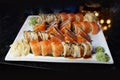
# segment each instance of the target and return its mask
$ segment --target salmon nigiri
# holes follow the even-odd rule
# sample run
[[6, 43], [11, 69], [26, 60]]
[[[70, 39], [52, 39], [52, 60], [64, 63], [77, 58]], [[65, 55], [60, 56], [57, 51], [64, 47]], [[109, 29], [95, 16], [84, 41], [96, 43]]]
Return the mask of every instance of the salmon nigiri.
[[32, 51], [35, 56], [39, 56], [41, 53], [41, 48], [38, 40], [33, 40], [31, 41], [30, 42], [30, 46]]

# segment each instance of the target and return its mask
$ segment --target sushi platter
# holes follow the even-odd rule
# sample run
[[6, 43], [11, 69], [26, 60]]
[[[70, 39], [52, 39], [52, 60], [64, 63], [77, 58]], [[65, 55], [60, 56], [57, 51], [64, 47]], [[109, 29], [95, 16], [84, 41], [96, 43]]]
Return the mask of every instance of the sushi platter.
[[28, 16], [25, 22], [18, 33], [18, 34], [13, 42], [14, 43], [10, 45], [10, 48], [5, 58], [5, 61], [23, 61], [42, 62], [47, 62], [66, 63], [88, 63], [107, 64], [113, 64], [114, 62], [110, 51], [105, 38], [103, 32], [99, 23], [96, 17], [91, 14], [93, 13], [91, 13], [84, 15], [81, 13], [70, 13], [60, 12], [62, 13], [50, 14], [46, 14], [32, 15]]

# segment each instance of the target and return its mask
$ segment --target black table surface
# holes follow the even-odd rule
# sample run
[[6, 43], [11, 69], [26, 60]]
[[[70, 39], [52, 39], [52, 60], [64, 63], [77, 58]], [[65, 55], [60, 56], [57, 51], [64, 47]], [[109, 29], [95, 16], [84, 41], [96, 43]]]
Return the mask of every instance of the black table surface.
[[19, 31], [27, 17], [27, 16], [31, 14], [32, 13], [27, 13], [26, 9], [24, 7], [20, 7], [13, 5], [9, 5], [5, 7], [1, 6], [0, 11], [0, 74], [1, 72], [5, 74], [6, 74], [6, 71], [9, 75], [12, 71], [14, 73], [19, 72], [23, 72], [24, 74], [28, 73], [33, 74], [37, 72], [41, 72], [39, 73], [46, 72], [74, 72], [89, 73], [89, 75], [92, 71], [94, 73], [98, 72], [107, 74], [108, 73], [115, 73], [120, 72], [120, 51], [119, 47], [120, 43], [120, 14], [119, 16], [120, 12], [119, 6], [116, 6], [111, 9], [115, 11], [114, 12], [112, 16], [112, 25], [111, 29], [107, 32], [106, 37], [107, 35], [107, 42], [111, 52], [114, 62], [114, 64], [107, 65], [105, 64], [83, 64], [85, 63], [79, 64], [74, 63], [76, 64], [69, 63], [71, 64], [65, 63], [61, 63], [37, 62], [23, 62], [17, 61], [19, 62], [9, 61], [5, 61], [4, 59], [10, 47], [8, 46], [13, 42], [17, 35]]

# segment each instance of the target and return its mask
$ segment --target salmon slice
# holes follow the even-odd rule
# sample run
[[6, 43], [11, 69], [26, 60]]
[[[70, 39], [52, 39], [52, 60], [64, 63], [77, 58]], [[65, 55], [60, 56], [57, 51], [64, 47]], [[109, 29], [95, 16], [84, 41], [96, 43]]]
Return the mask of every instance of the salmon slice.
[[63, 37], [63, 34], [62, 33], [58, 28], [54, 27], [51, 26], [47, 31], [49, 33], [50, 33]]
[[79, 28], [81, 28], [81, 30], [83, 25], [78, 21], [74, 21], [72, 24], [71, 31], [76, 32], [74, 33], [79, 33]]
[[66, 30], [64, 35], [66, 35], [73, 39], [75, 42], [76, 40], [76, 34], [71, 31], [72, 30], [66, 29], [64, 30]]
[[97, 23], [95, 22], [91, 22], [92, 32], [93, 35], [96, 35], [99, 31], [99, 27]]
[[86, 33], [85, 33], [80, 27], [79, 31], [78, 35], [79, 34], [83, 37], [89, 41], [91, 41], [90, 36]]
[[52, 42], [52, 49], [53, 53], [52, 53], [54, 57], [57, 57], [62, 55], [63, 50], [63, 46], [61, 42], [54, 42], [56, 41]]
[[81, 21], [82, 27], [82, 29], [87, 33], [91, 32], [90, 31], [90, 22], [84, 21], [82, 23]]
[[38, 40], [33, 40], [31, 41], [30, 42], [30, 46], [32, 51], [35, 56], [39, 56], [41, 53], [41, 48]]
[[35, 31], [45, 31], [46, 30], [46, 26], [45, 22], [42, 23], [37, 25], [32, 29]]
[[71, 30], [71, 22], [69, 21], [67, 21], [63, 23], [60, 28], [60, 31], [64, 34], [66, 30], [64, 29], [66, 28], [70, 30]]
[[69, 34], [65, 34], [65, 41], [71, 43], [75, 43], [75, 41]]
[[50, 33], [50, 40], [53, 42], [60, 42], [64, 41], [64, 37], [58, 36], [54, 34]]
[[60, 17], [62, 22], [66, 21], [67, 19], [68, 21], [68, 16], [65, 12], [61, 12], [63, 13], [60, 13]]
[[75, 14], [73, 13], [68, 13], [70, 14], [66, 14], [68, 15], [68, 19], [72, 22], [75, 21]]
[[79, 34], [78, 36], [77, 34], [77, 42], [80, 43], [88, 41], [87, 40]]
[[42, 57], [43, 56], [51, 55], [52, 54], [52, 50], [51, 41], [49, 40], [45, 40], [43, 41], [40, 42]]
[[82, 22], [84, 18], [84, 17], [81, 13], [77, 13], [76, 15], [75, 13], [76, 21]]

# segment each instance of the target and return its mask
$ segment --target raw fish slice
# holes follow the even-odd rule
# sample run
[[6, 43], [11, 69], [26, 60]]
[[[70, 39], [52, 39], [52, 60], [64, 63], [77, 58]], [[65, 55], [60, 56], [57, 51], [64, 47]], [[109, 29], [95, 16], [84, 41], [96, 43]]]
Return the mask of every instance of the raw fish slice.
[[68, 19], [72, 22], [75, 21], [75, 14], [73, 13], [68, 13], [70, 14], [66, 14], [68, 15]]
[[37, 25], [32, 29], [35, 31], [45, 31], [46, 30], [46, 26], [45, 22], [42, 23]]
[[60, 29], [60, 30], [64, 35], [65, 32], [66, 27], [67, 29], [71, 30], [71, 22], [69, 21], [64, 22], [61, 26]]
[[63, 23], [65, 21], [68, 20], [68, 16], [65, 12], [61, 12], [63, 13], [60, 13], [60, 18]]
[[79, 22], [83, 21], [84, 17], [81, 13], [77, 13], [76, 15], [75, 13], [76, 21], [80, 21]]
[[95, 22], [91, 22], [92, 32], [93, 35], [96, 35], [99, 31], [99, 27], [97, 23]]
[[87, 41], [86, 39], [79, 34], [78, 36], [77, 34], [77, 41], [78, 43], [82, 43], [83, 41], [83, 43]]
[[86, 33], [90, 33], [90, 22], [84, 21], [82, 23], [81, 21], [82, 27], [82, 28]]

